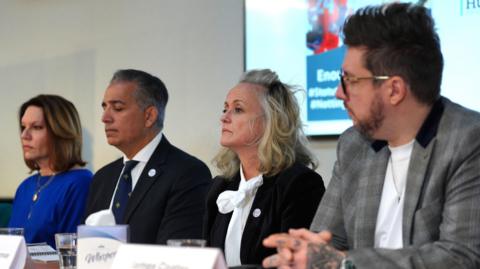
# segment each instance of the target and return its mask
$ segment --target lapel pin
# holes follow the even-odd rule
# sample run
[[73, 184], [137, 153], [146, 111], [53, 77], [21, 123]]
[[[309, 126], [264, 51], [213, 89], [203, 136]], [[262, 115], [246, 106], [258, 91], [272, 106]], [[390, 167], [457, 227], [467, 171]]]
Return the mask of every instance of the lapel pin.
[[256, 208], [253, 212], [253, 217], [258, 218], [261, 214], [261, 210], [258, 208]]
[[156, 170], [155, 169], [151, 169], [148, 171], [148, 175], [151, 177], [154, 177], [156, 174]]

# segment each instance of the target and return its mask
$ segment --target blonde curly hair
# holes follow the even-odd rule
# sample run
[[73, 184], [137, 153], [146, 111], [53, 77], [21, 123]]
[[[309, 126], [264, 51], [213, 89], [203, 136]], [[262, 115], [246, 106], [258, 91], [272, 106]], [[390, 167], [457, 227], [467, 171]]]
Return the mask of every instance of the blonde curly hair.
[[[283, 83], [279, 79], [277, 74], [269, 69], [247, 71], [241, 78], [239, 83], [248, 83], [260, 86], [265, 89], [258, 94], [265, 117], [264, 126], [264, 132], [262, 136], [258, 141], [258, 158], [260, 163], [259, 172], [267, 176], [273, 176], [291, 166], [296, 162], [309, 166], [314, 170], [317, 166], [317, 161], [313, 154], [307, 147], [308, 141], [303, 131], [299, 107], [296, 99], [294, 95], [294, 87]], [[240, 161], [236, 153], [228, 148], [222, 148], [217, 154], [213, 160], [213, 162], [220, 171], [221, 175], [226, 178], [232, 178], [238, 173], [240, 166]]]

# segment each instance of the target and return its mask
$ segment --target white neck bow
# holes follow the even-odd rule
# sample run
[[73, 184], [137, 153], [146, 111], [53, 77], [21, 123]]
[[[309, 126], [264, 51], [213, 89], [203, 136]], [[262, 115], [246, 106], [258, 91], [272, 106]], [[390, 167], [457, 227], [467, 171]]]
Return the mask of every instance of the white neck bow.
[[221, 193], [218, 197], [216, 202], [219, 212], [223, 214], [226, 214], [233, 211], [236, 208], [242, 207], [247, 200], [255, 195], [256, 191], [263, 183], [263, 178], [260, 174], [260, 176], [241, 183], [238, 190], [236, 191], [227, 190]]

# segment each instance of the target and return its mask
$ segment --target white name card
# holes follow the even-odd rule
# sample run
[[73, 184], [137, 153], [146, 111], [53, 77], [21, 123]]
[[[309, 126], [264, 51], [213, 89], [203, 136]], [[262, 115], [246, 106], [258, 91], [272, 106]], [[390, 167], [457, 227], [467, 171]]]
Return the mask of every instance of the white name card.
[[111, 264], [112, 264], [118, 249], [122, 244], [127, 242], [128, 234], [128, 225], [106, 226], [87, 226], [83, 225], [78, 227], [77, 232], [78, 236], [77, 257], [77, 267], [80, 269], [101, 269], [110, 268]]
[[173, 247], [153, 245], [125, 244], [119, 248], [111, 268], [114, 269], [226, 269], [227, 267], [222, 253], [220, 249], [212, 248], [180, 247]]
[[25, 241], [23, 236], [5, 235], [0, 235], [0, 268], [19, 269], [23, 269], [25, 265], [27, 255], [27, 251]]

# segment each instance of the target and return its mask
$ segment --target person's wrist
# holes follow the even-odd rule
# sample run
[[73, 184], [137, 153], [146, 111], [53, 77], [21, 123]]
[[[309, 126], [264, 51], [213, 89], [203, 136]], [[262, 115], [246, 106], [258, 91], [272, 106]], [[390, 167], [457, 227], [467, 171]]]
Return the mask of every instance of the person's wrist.
[[340, 269], [355, 269], [355, 266], [353, 262], [346, 257], [344, 258], [343, 259], [341, 263]]

